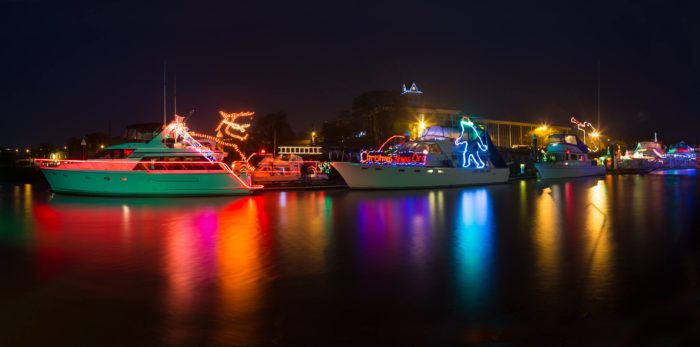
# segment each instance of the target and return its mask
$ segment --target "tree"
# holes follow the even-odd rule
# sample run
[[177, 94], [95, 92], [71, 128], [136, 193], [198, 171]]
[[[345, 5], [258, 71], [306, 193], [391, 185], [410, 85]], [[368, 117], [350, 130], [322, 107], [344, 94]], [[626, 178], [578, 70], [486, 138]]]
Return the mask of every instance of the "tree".
[[335, 121], [325, 123], [321, 133], [326, 143], [343, 143], [342, 148], [358, 149], [377, 146], [385, 139], [393, 135], [403, 133], [409, 129], [409, 121], [405, 101], [398, 91], [370, 91], [361, 94], [353, 99], [352, 107], [350, 111], [343, 112]]
[[261, 149], [271, 150], [276, 145], [278, 146], [294, 140], [295, 136], [293, 131], [287, 119], [287, 114], [283, 111], [273, 113], [269, 113], [261, 117], [256, 118], [250, 129], [250, 136], [247, 144], [252, 151], [257, 151]]

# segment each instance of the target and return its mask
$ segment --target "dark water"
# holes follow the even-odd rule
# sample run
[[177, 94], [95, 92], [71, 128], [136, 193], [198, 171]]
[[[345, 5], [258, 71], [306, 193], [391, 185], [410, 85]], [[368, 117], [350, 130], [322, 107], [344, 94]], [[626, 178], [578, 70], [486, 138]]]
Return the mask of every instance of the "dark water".
[[680, 172], [664, 175], [612, 176], [545, 183], [532, 180], [485, 187], [458, 189], [401, 191], [348, 191], [268, 192], [247, 198], [128, 199], [51, 196], [44, 185], [0, 185], [0, 346], [45, 345], [95, 346], [312, 345], [441, 345], [512, 343], [568, 345], [668, 344], [691, 343], [700, 336], [700, 187], [697, 176]]

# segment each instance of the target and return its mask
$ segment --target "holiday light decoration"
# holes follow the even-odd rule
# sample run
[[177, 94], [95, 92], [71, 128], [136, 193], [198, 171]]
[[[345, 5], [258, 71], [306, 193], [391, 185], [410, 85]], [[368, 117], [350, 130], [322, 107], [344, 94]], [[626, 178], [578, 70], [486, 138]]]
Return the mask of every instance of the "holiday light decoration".
[[245, 160], [246, 156], [245, 155], [240, 149], [238, 145], [234, 143], [227, 142], [221, 139], [222, 138], [217, 138], [210, 135], [205, 134], [192, 131], [190, 131], [190, 134], [195, 137], [207, 139], [213, 141], [219, 145], [225, 148], [231, 148], [236, 151], [243, 160]]
[[[220, 110], [219, 113], [223, 118], [215, 129], [215, 130], [219, 136], [215, 137], [210, 135], [193, 131], [190, 131], [190, 134], [195, 137], [207, 139], [215, 142], [222, 147], [227, 148], [231, 148], [238, 153], [242, 160], [247, 161], [245, 153], [240, 148], [237, 144], [225, 141], [221, 138], [222, 127], [224, 132], [227, 136], [244, 142], [249, 137], [246, 132], [250, 125], [249, 123], [241, 124], [237, 123], [237, 119], [245, 117], [252, 117], [255, 112], [242, 112], [228, 113]], [[239, 135], [245, 133], [245, 135]]]
[[[462, 163], [462, 167], [471, 167], [473, 162], [478, 169], [485, 167], [485, 164], [479, 155], [479, 150], [484, 152], [488, 150], [488, 146], [481, 137], [475, 125], [468, 117], [464, 117], [460, 122], [461, 129], [459, 137], [454, 141], [456, 146], [464, 145], [464, 149], [462, 153], [463, 160]], [[473, 132], [476, 138], [476, 144], [478, 148], [474, 153], [469, 153], [469, 147], [468, 134], [464, 134], [468, 131], [466, 128], [470, 128]], [[462, 138], [466, 135], [468, 140], [462, 141]]]
[[181, 141], [188, 146], [194, 149], [207, 159], [210, 163], [218, 162], [212, 150], [205, 146], [200, 143], [200, 142], [193, 138], [184, 122], [184, 117], [175, 115], [175, 121], [171, 122], [165, 129], [165, 134], [174, 134], [175, 138], [175, 142], [177, 142], [178, 137], [181, 138]]
[[407, 89], [406, 83], [402, 85], [402, 90], [401, 95], [410, 94], [423, 94], [423, 92], [417, 87], [416, 83], [412, 83]]
[[[575, 117], [571, 117], [571, 123], [572, 123], [576, 126], [577, 130], [582, 131], [583, 133], [584, 144], [585, 144], [589, 145], [586, 143], [586, 127], [589, 127], [593, 130], [590, 132], [592, 137], [598, 138], [600, 135], [599, 131], [589, 122], [583, 121], [584, 122], [578, 121]], [[591, 146], [592, 151], [594, 152], [598, 151], [598, 148], [596, 144], [592, 143]]]
[[386, 145], [393, 140], [398, 138], [405, 139], [405, 135], [393, 135], [386, 140], [379, 148], [378, 150], [360, 152], [360, 162], [368, 164], [385, 164], [408, 165], [425, 165], [427, 158], [427, 152], [422, 153], [409, 151], [405, 152], [397, 151], [394, 146], [390, 146], [388, 151], [383, 150]]
[[324, 174], [329, 175], [331, 170], [331, 166], [330, 162], [317, 162], [316, 167], [316, 171], [321, 173]]
[[397, 138], [401, 138], [405, 139], [405, 136], [403, 135], [394, 135], [390, 137], [379, 147], [378, 151], [382, 151], [383, 148], [392, 140]]
[[223, 111], [219, 111], [219, 112], [223, 119], [220, 122], [215, 131], [220, 132], [222, 127], [224, 128], [224, 132], [230, 137], [235, 138], [241, 141], [245, 141], [249, 134], [242, 135], [236, 134], [231, 131], [234, 130], [242, 134], [246, 133], [246, 129], [250, 127], [250, 123], [240, 124], [236, 122], [238, 118], [248, 117], [252, 117], [254, 114], [254, 112], [243, 112], [227, 113]]

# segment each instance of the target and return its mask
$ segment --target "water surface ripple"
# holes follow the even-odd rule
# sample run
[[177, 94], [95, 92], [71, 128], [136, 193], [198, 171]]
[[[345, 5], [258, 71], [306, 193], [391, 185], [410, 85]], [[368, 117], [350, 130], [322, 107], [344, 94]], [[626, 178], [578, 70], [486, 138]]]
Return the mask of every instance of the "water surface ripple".
[[45, 345], [155, 346], [252, 345], [441, 345], [522, 342], [575, 345], [636, 343], [646, 341], [679, 343], [697, 337], [700, 307], [699, 207], [700, 188], [696, 175], [611, 176], [548, 182], [530, 180], [475, 188], [401, 191], [344, 191], [268, 192], [248, 197], [159, 199], [104, 198], [51, 195], [43, 184], [1, 184], [0, 194], [0, 346]]

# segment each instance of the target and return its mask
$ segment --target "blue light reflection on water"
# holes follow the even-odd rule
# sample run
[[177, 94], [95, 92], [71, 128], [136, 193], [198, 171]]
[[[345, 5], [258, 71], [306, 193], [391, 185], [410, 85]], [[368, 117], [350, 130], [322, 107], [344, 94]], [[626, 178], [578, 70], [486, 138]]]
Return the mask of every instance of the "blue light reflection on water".
[[463, 314], [470, 315], [484, 307], [488, 302], [493, 263], [493, 234], [494, 224], [490, 198], [490, 191], [484, 188], [463, 191], [456, 206], [455, 237], [454, 252], [456, 267], [456, 281], [458, 305]]
[[[186, 345], [237, 344], [323, 344], [337, 337], [361, 346], [364, 336], [405, 336], [403, 342], [446, 335], [462, 338], [465, 327], [509, 328], [511, 324], [554, 322], [585, 314], [588, 321], [608, 322], [616, 314], [636, 313], [671, 297], [689, 283], [697, 283], [696, 268], [685, 256], [698, 242], [697, 199], [700, 191], [696, 177], [664, 175], [628, 176], [621, 175], [547, 183], [530, 180], [504, 185], [474, 188], [381, 192], [365, 191], [269, 192], [249, 197], [179, 199], [109, 199], [61, 196], [47, 197], [45, 188], [27, 185], [0, 186], [0, 270], [5, 269], [0, 284], [7, 296], [0, 319], [38, 331], [54, 330], [55, 335], [76, 343], [103, 338], [98, 331], [71, 324], [87, 317], [97, 326], [107, 326], [116, 319], [123, 323], [115, 340], [125, 346], [144, 340]], [[0, 330], [0, 338], [20, 336], [7, 326]], [[523, 331], [532, 326], [519, 325], [511, 331]], [[33, 341], [46, 342], [38, 336], [26, 337]]]

